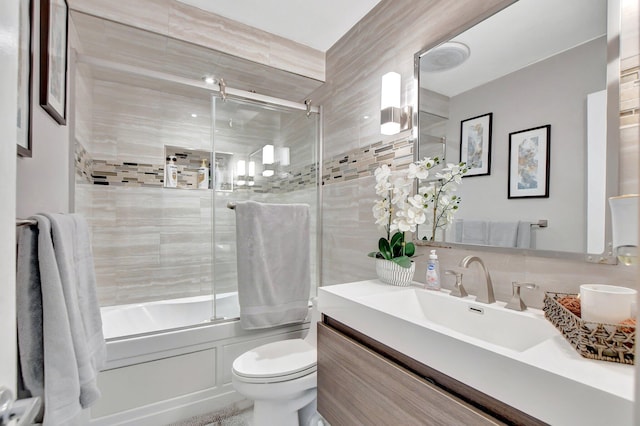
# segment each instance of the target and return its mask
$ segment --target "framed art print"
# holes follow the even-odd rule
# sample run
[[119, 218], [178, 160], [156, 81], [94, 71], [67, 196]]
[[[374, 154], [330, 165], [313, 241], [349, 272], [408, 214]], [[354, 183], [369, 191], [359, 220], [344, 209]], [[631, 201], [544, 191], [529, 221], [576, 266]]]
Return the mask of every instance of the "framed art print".
[[24, 157], [31, 157], [31, 83], [32, 53], [31, 49], [32, 15], [32, 0], [20, 0], [19, 5], [19, 39], [18, 62], [18, 88], [17, 111], [17, 154]]
[[40, 104], [56, 122], [62, 125], [66, 125], [67, 48], [68, 24], [68, 6], [66, 0], [41, 0], [40, 27]]
[[492, 117], [492, 113], [482, 115], [461, 121], [460, 146], [460, 161], [465, 162], [469, 170], [465, 177], [473, 176], [490, 175], [491, 147]]
[[551, 125], [546, 125], [509, 134], [509, 163], [508, 186], [508, 198], [547, 198], [549, 194], [550, 132]]

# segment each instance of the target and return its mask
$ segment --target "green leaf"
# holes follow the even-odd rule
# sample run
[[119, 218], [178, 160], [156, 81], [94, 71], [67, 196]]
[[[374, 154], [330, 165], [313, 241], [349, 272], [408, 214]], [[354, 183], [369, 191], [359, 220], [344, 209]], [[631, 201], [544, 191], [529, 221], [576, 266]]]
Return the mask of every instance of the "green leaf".
[[392, 254], [389, 243], [386, 238], [380, 238], [379, 243], [379, 251], [383, 258], [389, 260], [392, 258]]
[[373, 252], [368, 253], [368, 257], [370, 257], [377, 258], [377, 257], [379, 253], [380, 252], [375, 251]]
[[400, 256], [402, 257], [399, 257], [391, 259], [391, 260], [400, 266], [404, 268], [408, 268], [410, 267], [412, 262], [411, 261], [409, 257], [405, 256]]
[[410, 242], [407, 242], [405, 246], [405, 255], [408, 257], [412, 257], [415, 253], [415, 247], [414, 243]]
[[398, 246], [402, 246], [401, 245], [404, 240], [404, 233], [400, 232], [397, 232], [392, 236], [390, 245], [391, 249], [393, 249]]

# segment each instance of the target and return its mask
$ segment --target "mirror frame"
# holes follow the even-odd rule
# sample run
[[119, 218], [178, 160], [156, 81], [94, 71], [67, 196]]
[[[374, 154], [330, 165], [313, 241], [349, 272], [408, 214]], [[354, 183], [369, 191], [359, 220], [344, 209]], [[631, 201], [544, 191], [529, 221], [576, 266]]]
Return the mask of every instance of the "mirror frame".
[[[606, 132], [605, 200], [612, 196], [618, 195], [618, 174], [620, 135], [619, 115], [620, 107], [620, 52], [621, 0], [608, 0], [607, 5], [607, 55], [606, 86], [607, 110], [606, 123], [607, 127]], [[608, 205], [605, 209], [604, 237], [605, 245], [604, 253], [591, 253], [577, 252], [486, 246], [448, 242], [426, 241], [417, 239], [417, 230], [414, 234], [413, 240], [415, 245], [445, 248], [456, 248], [460, 249], [548, 258], [583, 261], [591, 263], [614, 265], [618, 263], [612, 246], [611, 214]], [[419, 161], [419, 130], [420, 120], [419, 116], [420, 96], [420, 59], [425, 53], [441, 44], [453, 39], [464, 32], [490, 18], [492, 14], [480, 20], [471, 22], [454, 35], [448, 35], [427, 46], [414, 54], [414, 86], [416, 91], [413, 118], [412, 136], [414, 145], [414, 161]], [[499, 13], [515, 3], [515, 0], [493, 13]], [[615, 108], [608, 107], [615, 104]], [[590, 215], [588, 210], [585, 214]]]

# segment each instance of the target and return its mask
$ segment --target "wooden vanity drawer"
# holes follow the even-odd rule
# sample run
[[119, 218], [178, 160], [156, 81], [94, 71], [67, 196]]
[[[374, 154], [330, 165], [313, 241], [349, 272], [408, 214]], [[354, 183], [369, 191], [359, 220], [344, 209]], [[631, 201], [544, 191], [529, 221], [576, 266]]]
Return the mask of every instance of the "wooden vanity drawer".
[[[402, 355], [387, 347], [326, 316], [318, 326], [318, 410], [333, 426], [350, 425], [500, 425], [508, 424], [540, 425], [544, 423], [468, 387], [470, 391], [465, 395], [465, 385], [407, 357], [401, 359]], [[435, 381], [448, 380], [458, 387], [453, 394]], [[493, 409], [484, 410], [486, 403]], [[497, 413], [496, 418], [488, 413]], [[463, 397], [458, 394], [461, 389]]]

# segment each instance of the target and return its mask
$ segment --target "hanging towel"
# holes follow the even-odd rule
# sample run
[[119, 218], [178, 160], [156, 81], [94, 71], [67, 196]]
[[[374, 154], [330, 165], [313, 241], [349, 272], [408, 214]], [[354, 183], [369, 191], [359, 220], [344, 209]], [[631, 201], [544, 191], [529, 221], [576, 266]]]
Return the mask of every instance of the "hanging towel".
[[79, 215], [46, 214], [34, 216], [38, 223], [38, 227], [23, 227], [19, 239], [17, 287], [18, 335], [20, 359], [24, 384], [34, 396], [42, 396], [44, 403], [43, 425], [69, 425], [80, 424], [81, 410], [90, 406], [101, 396], [96, 383], [96, 378], [106, 359], [106, 347], [102, 332], [102, 325], [96, 291], [96, 283], [87, 224]]
[[532, 222], [519, 221], [518, 224], [517, 242], [516, 245], [519, 248], [531, 248], [531, 228]]
[[476, 220], [464, 220], [462, 226], [462, 231], [461, 242], [465, 244], [469, 244], [488, 245], [488, 225], [486, 221]]
[[287, 324], [303, 322], [307, 315], [311, 281], [310, 262], [310, 227], [309, 206], [305, 204], [265, 204], [252, 201], [237, 202], [235, 211], [236, 217], [238, 286], [240, 309], [240, 324], [245, 329], [257, 329]]
[[516, 247], [519, 221], [489, 221], [489, 246], [508, 247]]

